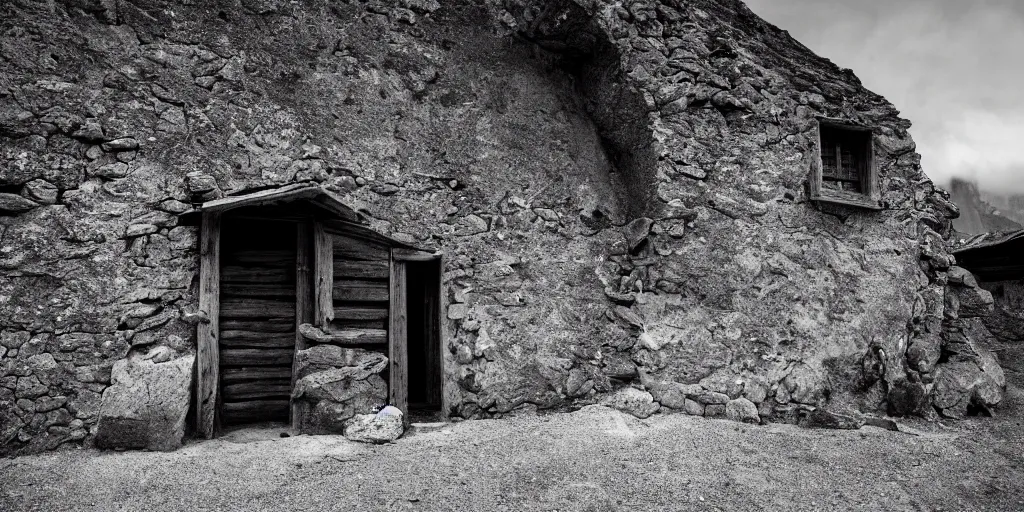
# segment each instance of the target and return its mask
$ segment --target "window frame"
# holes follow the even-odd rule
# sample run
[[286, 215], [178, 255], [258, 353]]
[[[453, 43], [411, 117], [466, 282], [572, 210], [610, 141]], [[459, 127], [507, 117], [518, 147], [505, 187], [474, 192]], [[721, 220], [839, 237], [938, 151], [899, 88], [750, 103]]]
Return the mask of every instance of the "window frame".
[[[812, 138], [810, 189], [809, 197], [812, 202], [837, 204], [871, 210], [882, 210], [878, 182], [877, 163], [875, 157], [874, 147], [875, 137], [872, 128], [837, 119], [818, 117]], [[822, 134], [822, 127], [841, 131], [866, 133], [869, 139], [866, 150], [867, 163], [860, 178], [861, 192], [846, 191], [823, 188]]]

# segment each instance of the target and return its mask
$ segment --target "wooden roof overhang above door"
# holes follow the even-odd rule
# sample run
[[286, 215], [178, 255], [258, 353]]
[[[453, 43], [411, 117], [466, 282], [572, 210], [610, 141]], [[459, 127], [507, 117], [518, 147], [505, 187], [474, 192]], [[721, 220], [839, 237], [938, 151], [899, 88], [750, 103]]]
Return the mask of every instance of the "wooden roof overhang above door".
[[[220, 261], [221, 217], [228, 211], [241, 208], [281, 206], [287, 203], [302, 202], [310, 206], [311, 215], [292, 219], [299, 223], [296, 271], [296, 327], [308, 323], [327, 332], [334, 317], [334, 243], [331, 236], [343, 236], [388, 247], [389, 307], [387, 338], [389, 361], [389, 398], [391, 403], [405, 412], [407, 404], [405, 380], [407, 375], [406, 335], [405, 262], [437, 260], [441, 255], [393, 239], [370, 229], [360, 214], [344, 203], [336, 196], [315, 183], [299, 183], [276, 188], [230, 196], [202, 203], [191, 213], [201, 215], [199, 308], [205, 315], [204, 322], [199, 324], [197, 330], [196, 383], [196, 433], [205, 438], [212, 438], [218, 430], [219, 349]], [[296, 351], [305, 349], [308, 345], [306, 338], [296, 329]], [[292, 403], [292, 426], [298, 425], [299, 409]]]

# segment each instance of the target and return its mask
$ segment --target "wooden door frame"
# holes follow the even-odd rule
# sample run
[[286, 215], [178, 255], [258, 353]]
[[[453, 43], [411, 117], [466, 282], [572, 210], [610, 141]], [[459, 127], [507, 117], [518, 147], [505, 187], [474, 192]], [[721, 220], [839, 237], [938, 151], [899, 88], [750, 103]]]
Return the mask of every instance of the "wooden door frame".
[[[390, 251], [388, 350], [389, 362], [389, 403], [402, 411], [408, 424], [408, 313], [407, 309], [408, 291], [408, 262], [438, 262], [439, 272], [443, 273], [443, 258], [441, 254], [395, 248]], [[437, 336], [442, 337], [440, 326], [441, 302], [438, 296], [437, 321], [439, 326]], [[440, 295], [444, 284], [439, 282], [437, 295]], [[443, 374], [443, 358], [440, 366]]]
[[[315, 236], [315, 225], [310, 219], [296, 223], [296, 293], [295, 342], [291, 382], [291, 388], [294, 392], [297, 379], [298, 352], [309, 347], [305, 337], [300, 334], [299, 326], [305, 323], [312, 323], [316, 306], [313, 294], [315, 279], [315, 270], [318, 266], [315, 258], [318, 251], [314, 245]], [[294, 435], [300, 432], [305, 414], [305, 409], [302, 404], [290, 396], [290, 425]]]

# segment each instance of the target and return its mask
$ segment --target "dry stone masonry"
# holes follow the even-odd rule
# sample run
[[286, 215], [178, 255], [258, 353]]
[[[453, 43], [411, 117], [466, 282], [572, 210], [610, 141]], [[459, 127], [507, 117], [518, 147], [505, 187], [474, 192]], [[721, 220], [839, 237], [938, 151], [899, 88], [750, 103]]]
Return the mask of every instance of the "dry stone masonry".
[[[1005, 383], [997, 361], [972, 335], [993, 302], [945, 248], [957, 209], [923, 172], [907, 122], [889, 102], [864, 88], [853, 73], [817, 56], [735, 0], [369, 0], [118, 0], [13, 1], [0, 4], [0, 453], [26, 453], [74, 445], [172, 449], [187, 437], [197, 328], [210, 320], [199, 309], [199, 228], [188, 213], [202, 201], [297, 183], [315, 183], [338, 195], [382, 234], [444, 253], [444, 416], [451, 418], [488, 418], [539, 410], [567, 410], [600, 402], [633, 414], [681, 413], [751, 422], [799, 420], [821, 411], [959, 416], [999, 404]], [[378, 440], [393, 437], [394, 415], [364, 417], [387, 399], [384, 355], [317, 345], [302, 354], [291, 400], [309, 410], [310, 429]], [[871, 208], [811, 201], [809, 189], [820, 116], [871, 130], [878, 198]]]
[[293, 398], [302, 401], [302, 407], [309, 407], [312, 412], [304, 415], [308, 424], [300, 426], [305, 433], [344, 433], [345, 426], [353, 417], [387, 401], [386, 382], [378, 375], [386, 368], [387, 360], [382, 354], [355, 349], [345, 349], [332, 345], [317, 345], [298, 352], [297, 365], [297, 380], [293, 393]]

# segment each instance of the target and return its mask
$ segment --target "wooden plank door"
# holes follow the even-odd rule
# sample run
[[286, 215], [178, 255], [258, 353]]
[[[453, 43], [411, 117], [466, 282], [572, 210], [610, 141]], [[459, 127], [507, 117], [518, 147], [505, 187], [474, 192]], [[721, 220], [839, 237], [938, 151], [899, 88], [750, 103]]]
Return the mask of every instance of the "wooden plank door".
[[221, 220], [219, 343], [220, 382], [217, 419], [219, 425], [240, 424], [263, 421], [288, 421], [290, 414], [290, 399], [295, 347], [295, 323], [298, 316], [296, 291], [298, 287], [296, 233], [296, 222], [275, 219], [269, 211], [257, 217], [229, 212]]

